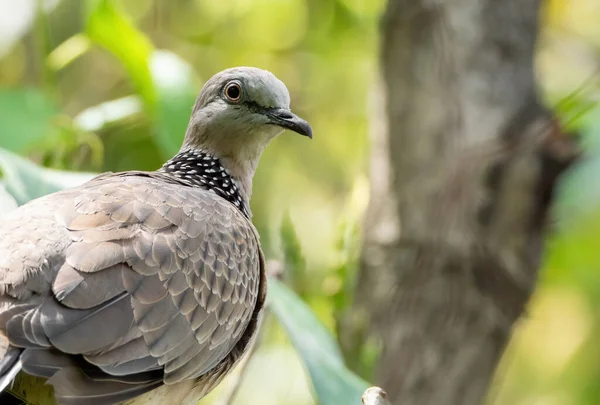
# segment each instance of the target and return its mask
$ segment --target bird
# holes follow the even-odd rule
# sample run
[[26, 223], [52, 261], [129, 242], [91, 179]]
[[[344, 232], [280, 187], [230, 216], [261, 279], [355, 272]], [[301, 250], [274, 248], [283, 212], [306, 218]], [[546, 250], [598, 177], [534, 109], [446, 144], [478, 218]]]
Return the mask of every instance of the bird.
[[191, 405], [207, 394], [232, 370], [250, 346], [260, 325], [266, 294], [265, 262], [249, 204], [252, 191], [252, 180], [261, 155], [269, 143], [286, 129], [312, 139], [312, 126], [290, 110], [290, 94], [284, 83], [269, 71], [251, 67], [235, 67], [217, 73], [204, 84], [194, 105], [180, 151], [156, 171], [130, 171], [100, 174], [84, 184], [35, 199], [0, 218], [0, 388], [6, 388], [18, 372], [44, 378], [53, 388], [55, 401], [60, 405], [157, 404]]

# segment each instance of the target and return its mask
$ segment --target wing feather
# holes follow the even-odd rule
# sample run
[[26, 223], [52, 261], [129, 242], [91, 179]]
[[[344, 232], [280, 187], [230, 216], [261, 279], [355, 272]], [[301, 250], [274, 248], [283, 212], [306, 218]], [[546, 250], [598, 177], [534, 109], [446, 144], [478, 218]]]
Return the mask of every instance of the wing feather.
[[[163, 383], [171, 384], [215, 370], [219, 377], [205, 379], [212, 384], [221, 378], [226, 366], [221, 364], [237, 345], [248, 325], [254, 322], [264, 299], [264, 279], [257, 233], [249, 221], [232, 205], [210, 191], [182, 186], [156, 174], [150, 175], [109, 175], [101, 177], [73, 190], [57, 193], [35, 201], [15, 211], [7, 222], [0, 222], [0, 293], [17, 301], [7, 309], [0, 308], [0, 332], [5, 329], [11, 345], [41, 349], [26, 349], [24, 369], [50, 376], [58, 397], [66, 403], [78, 403], [75, 398], [87, 398], [93, 403], [107, 397], [125, 399]], [[81, 355], [92, 368], [82, 373], [80, 364], [69, 360], [69, 355]], [[32, 235], [39, 235], [38, 249], [28, 243]], [[101, 388], [90, 388], [93, 379], [105, 381]], [[248, 344], [245, 338], [240, 351]], [[162, 378], [156, 381], [158, 369]]]

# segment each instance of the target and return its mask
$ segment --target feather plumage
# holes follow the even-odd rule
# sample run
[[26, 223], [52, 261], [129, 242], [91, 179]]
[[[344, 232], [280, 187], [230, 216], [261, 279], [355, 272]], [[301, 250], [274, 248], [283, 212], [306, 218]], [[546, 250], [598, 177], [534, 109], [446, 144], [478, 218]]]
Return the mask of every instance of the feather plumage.
[[[132, 174], [104, 175], [73, 190], [57, 193], [32, 202], [0, 224], [0, 236], [11, 235], [12, 243], [0, 242], [0, 256], [10, 259], [0, 270], [0, 288], [11, 301], [0, 314], [0, 330], [5, 330], [10, 346], [28, 348], [21, 356], [23, 371], [49, 379], [57, 389], [57, 397], [61, 403], [109, 403], [104, 401], [120, 400], [166, 383], [173, 384], [210, 371], [230, 354], [251, 322], [251, 315], [262, 300], [258, 282], [262, 271], [257, 233], [239, 209], [209, 191], [180, 184], [161, 173], [149, 173], [143, 176]], [[115, 382], [109, 378], [135, 376], [152, 370], [160, 370], [160, 378], [125, 387], [122, 379]], [[230, 298], [235, 284], [243, 284], [253, 289], [234, 303]], [[169, 220], [156, 211], [155, 200], [170, 200]], [[6, 277], [18, 261], [30, 263], [29, 271]], [[42, 221], [26, 221], [27, 216], [33, 209], [39, 213], [52, 204]], [[46, 239], [41, 251], [37, 245], [25, 246], [33, 234]], [[102, 381], [102, 390], [85, 391], [93, 381]], [[84, 363], [95, 370], [92, 376], [80, 373]], [[19, 298], [32, 290], [36, 292], [34, 301]], [[20, 227], [21, 241], [12, 234], [18, 223]], [[239, 245], [248, 245], [243, 250], [250, 258], [243, 255]], [[73, 376], [67, 387], [59, 385]], [[233, 270], [226, 269], [225, 262], [232, 263]], [[201, 224], [195, 224], [195, 218], [200, 218]]]
[[[0, 220], [0, 384], [6, 384], [18, 370], [48, 379], [61, 405], [108, 405], [141, 396], [142, 403], [194, 404], [220, 382], [241, 358], [257, 332], [266, 293], [264, 264], [257, 233], [252, 225], [249, 202], [252, 180], [262, 150], [285, 128], [312, 137], [310, 125], [289, 111], [289, 94], [283, 83], [270, 73], [256, 68], [231, 68], [216, 75], [206, 83], [197, 100], [180, 153], [155, 172], [135, 171], [103, 174], [78, 187], [39, 198], [9, 213]], [[233, 80], [245, 96], [232, 104], [221, 89]]]

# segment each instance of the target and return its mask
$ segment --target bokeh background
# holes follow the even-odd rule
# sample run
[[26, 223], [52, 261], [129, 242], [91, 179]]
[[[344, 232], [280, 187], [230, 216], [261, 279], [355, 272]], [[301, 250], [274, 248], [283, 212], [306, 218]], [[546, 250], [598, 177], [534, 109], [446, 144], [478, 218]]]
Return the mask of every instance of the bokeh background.
[[[90, 172], [156, 169], [179, 149], [194, 98], [205, 80], [222, 69], [237, 65], [256, 66], [272, 71], [287, 84], [292, 96], [292, 108], [314, 125], [314, 141], [287, 134], [275, 140], [263, 156], [256, 178], [252, 206], [267, 256], [286, 260], [286, 281], [335, 336], [339, 318], [351, 300], [362, 214], [368, 202], [369, 98], [378, 70], [378, 20], [385, 7], [385, 0], [0, 0], [0, 147], [50, 168]], [[600, 0], [546, 0], [540, 16], [542, 28], [537, 57], [538, 84], [547, 106], [555, 110], [566, 130], [578, 135], [586, 152], [583, 160], [562, 179], [554, 210], [555, 233], [550, 237], [538, 288], [502, 362], [488, 402], [492, 404], [600, 405], [600, 108]], [[278, 323], [269, 317], [263, 341], [252, 360], [235, 404], [304, 405], [316, 403], [303, 363]], [[359, 353], [346, 353], [349, 366], [368, 381], [377, 350], [361, 348]], [[16, 201], [0, 187], [0, 215], [16, 205]], [[201, 403], [209, 404], [220, 398], [218, 391]]]

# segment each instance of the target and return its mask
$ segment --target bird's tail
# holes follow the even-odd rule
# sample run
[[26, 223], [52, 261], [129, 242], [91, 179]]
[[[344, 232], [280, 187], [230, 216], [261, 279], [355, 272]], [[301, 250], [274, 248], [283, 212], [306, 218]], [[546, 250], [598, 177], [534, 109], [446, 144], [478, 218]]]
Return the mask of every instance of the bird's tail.
[[0, 403], [3, 405], [9, 405], [26, 404], [26, 402], [12, 393], [10, 392], [10, 388], [16, 377], [22, 368], [22, 363], [20, 360], [21, 349], [9, 348], [0, 361]]
[[21, 369], [22, 365], [20, 358], [21, 350], [16, 348], [10, 347], [6, 352], [0, 361], [0, 392], [3, 392], [13, 381]]

